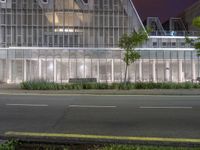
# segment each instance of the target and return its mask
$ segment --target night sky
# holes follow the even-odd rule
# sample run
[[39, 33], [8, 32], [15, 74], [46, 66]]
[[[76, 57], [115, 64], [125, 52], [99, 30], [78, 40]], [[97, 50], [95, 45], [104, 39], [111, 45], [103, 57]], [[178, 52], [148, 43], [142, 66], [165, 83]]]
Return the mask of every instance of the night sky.
[[184, 9], [188, 7], [198, 0], [133, 0], [133, 2], [135, 5], [139, 14], [142, 19], [143, 20], [147, 18], [149, 16], [153, 16], [151, 17], [157, 16], [162, 20], [160, 21], [164, 21], [166, 20], [170, 17], [172, 17], [176, 16], [181, 13]]

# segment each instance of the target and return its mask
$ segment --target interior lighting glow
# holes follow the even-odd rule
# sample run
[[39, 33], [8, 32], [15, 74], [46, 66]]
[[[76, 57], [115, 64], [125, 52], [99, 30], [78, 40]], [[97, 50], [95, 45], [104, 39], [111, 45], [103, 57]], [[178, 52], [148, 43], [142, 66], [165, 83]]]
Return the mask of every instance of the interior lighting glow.
[[68, 29], [57, 28], [53, 30], [56, 32], [68, 32], [72, 33], [73, 32], [77, 32], [78, 31], [79, 32], [81, 30]]

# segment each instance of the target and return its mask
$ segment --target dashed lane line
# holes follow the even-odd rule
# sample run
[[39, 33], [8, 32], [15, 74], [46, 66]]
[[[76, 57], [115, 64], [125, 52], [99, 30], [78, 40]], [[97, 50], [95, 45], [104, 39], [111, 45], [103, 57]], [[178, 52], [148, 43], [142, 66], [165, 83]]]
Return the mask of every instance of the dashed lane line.
[[118, 106], [107, 106], [93, 105], [70, 105], [67, 107], [74, 108], [115, 108]]
[[193, 107], [189, 107], [177, 106], [172, 106], [168, 107], [170, 106], [161, 107], [147, 106], [142, 106], [138, 108], [143, 109], [193, 109]]
[[48, 105], [46, 104], [6, 104], [6, 106], [18, 106], [31, 107], [48, 107]]

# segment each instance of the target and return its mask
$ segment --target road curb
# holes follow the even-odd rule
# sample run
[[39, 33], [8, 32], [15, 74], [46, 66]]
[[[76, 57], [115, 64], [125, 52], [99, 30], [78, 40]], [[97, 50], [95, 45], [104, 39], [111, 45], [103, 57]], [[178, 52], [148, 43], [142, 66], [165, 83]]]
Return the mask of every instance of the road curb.
[[146, 95], [169, 95], [176, 96], [174, 95], [185, 96], [200, 96], [200, 90], [191, 90], [187, 89], [189, 90], [79, 90], [59, 91], [38, 91], [30, 90], [32, 91], [24, 90], [0, 90], [0, 95], [39, 95], [58, 96], [77, 96], [75, 95], [81, 96], [79, 95], [83, 96], [94, 95], [103, 96], [107, 95], [108, 97], [109, 95], [116, 96], [121, 96]]
[[18, 141], [32, 143], [37, 143], [64, 144], [89, 144], [93, 145], [112, 144], [132, 144], [143, 145], [168, 146], [189, 147], [200, 147], [200, 139], [193, 139], [173, 138], [168, 138], [148, 137], [132, 137], [112, 136], [91, 135], [66, 134], [62, 134], [44, 133], [35, 133], [15, 132], [7, 132], [3, 137], [9, 140], [12, 139], [17, 139]]

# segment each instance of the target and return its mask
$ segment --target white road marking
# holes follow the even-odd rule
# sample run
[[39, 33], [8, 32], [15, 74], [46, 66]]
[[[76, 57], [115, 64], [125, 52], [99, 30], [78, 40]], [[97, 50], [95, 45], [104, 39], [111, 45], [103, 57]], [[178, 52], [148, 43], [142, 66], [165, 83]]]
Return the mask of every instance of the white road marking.
[[172, 107], [174, 106], [170, 107], [154, 107], [150, 106], [150, 107], [145, 106], [141, 106], [140, 109], [193, 109], [193, 107], [188, 107], [176, 106]]
[[69, 107], [74, 108], [115, 108], [118, 106], [104, 106], [90, 105], [69, 105]]
[[48, 105], [46, 104], [6, 104], [6, 106], [19, 106], [32, 107], [48, 107]]

